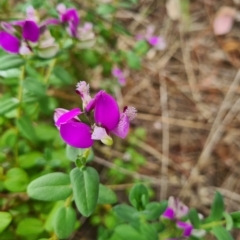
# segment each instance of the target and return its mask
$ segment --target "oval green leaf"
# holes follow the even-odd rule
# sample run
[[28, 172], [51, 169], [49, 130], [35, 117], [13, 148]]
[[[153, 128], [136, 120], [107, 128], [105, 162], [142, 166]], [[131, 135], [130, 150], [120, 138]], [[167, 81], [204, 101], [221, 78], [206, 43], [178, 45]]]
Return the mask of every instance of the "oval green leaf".
[[27, 191], [29, 196], [33, 198], [38, 200], [49, 201], [57, 201], [62, 200], [67, 198], [72, 194], [72, 190], [70, 184], [70, 179], [68, 175], [63, 173], [51, 173], [46, 175], [45, 175], [38, 178], [31, 182], [28, 186]]
[[1, 57], [0, 58], [0, 70], [5, 70], [13, 68], [18, 68], [23, 65], [24, 65], [25, 61], [23, 58], [18, 55], [6, 55]]
[[105, 186], [101, 184], [99, 186], [99, 193], [98, 200], [98, 204], [112, 204], [117, 202], [117, 197], [116, 195], [112, 190]]
[[12, 217], [10, 213], [6, 212], [0, 212], [0, 220], [1, 218], [0, 225], [0, 233], [3, 232], [4, 229], [7, 228], [7, 227], [10, 223], [12, 219]]
[[137, 184], [133, 186], [133, 187], [130, 191], [129, 196], [129, 200], [133, 206], [139, 210], [143, 210], [148, 203], [149, 201], [149, 197], [147, 188], [142, 184]]
[[224, 203], [222, 195], [218, 192], [216, 192], [214, 198], [211, 209], [210, 218], [215, 221], [221, 220], [223, 216], [224, 208]]
[[36, 134], [35, 129], [32, 124], [32, 121], [26, 116], [22, 117], [17, 120], [17, 126], [22, 135], [29, 140], [33, 142], [35, 142], [37, 141], [37, 137]]
[[126, 204], [121, 204], [116, 206], [113, 208], [114, 212], [118, 215], [117, 216], [127, 222], [132, 222], [134, 219], [134, 214], [138, 213], [136, 212], [138, 211], [134, 208]]
[[56, 235], [57, 233], [58, 238], [63, 239], [67, 238], [71, 235], [74, 230], [76, 221], [77, 220], [76, 215], [76, 213], [74, 209], [70, 207], [61, 207], [56, 214], [54, 221], [54, 228]]
[[99, 192], [99, 176], [97, 172], [94, 168], [90, 167], [85, 168], [87, 169], [81, 170], [78, 168], [73, 169], [70, 174], [71, 181], [73, 189], [74, 199], [77, 207], [79, 211], [82, 215], [87, 217], [90, 216], [95, 209], [97, 204]]
[[21, 236], [37, 235], [44, 231], [43, 224], [44, 223], [40, 220], [36, 218], [26, 218], [22, 220], [21, 220], [18, 225], [17, 228], [16, 233]]
[[19, 100], [15, 98], [9, 98], [7, 99], [1, 100], [0, 105], [0, 115], [4, 115], [4, 114], [9, 112], [14, 109], [17, 108], [18, 104], [19, 106]]
[[9, 170], [6, 175], [6, 180], [5, 178], [4, 184], [5, 188], [12, 192], [20, 192], [25, 191], [26, 188], [29, 180], [28, 177], [27, 173], [24, 170], [20, 168], [13, 168]]
[[230, 234], [224, 227], [220, 226], [215, 226], [217, 227], [213, 227], [212, 232], [215, 237], [219, 240], [233, 240], [232, 236]]

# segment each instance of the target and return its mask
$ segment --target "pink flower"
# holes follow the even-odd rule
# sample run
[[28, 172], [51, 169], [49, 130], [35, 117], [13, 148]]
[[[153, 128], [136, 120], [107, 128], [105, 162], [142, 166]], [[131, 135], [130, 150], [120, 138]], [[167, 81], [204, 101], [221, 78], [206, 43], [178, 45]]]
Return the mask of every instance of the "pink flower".
[[117, 78], [120, 85], [125, 85], [126, 83], [126, 79], [123, 72], [120, 68], [115, 67], [115, 68], [112, 69], [112, 75]]
[[163, 37], [154, 35], [155, 27], [151, 25], [147, 27], [146, 32], [144, 35], [139, 35], [137, 36], [137, 40], [145, 40], [152, 46], [158, 50], [164, 50], [166, 47], [166, 42], [164, 38]]
[[[83, 101], [84, 109], [84, 113], [78, 108], [73, 109], [69, 111], [65, 109], [55, 109], [54, 119], [56, 127], [59, 129], [61, 137], [65, 142], [71, 146], [78, 148], [87, 148], [92, 146], [94, 142], [93, 140], [99, 140], [108, 145], [112, 145], [112, 140], [109, 135], [111, 132], [120, 137], [125, 138], [128, 134], [130, 123], [136, 116], [136, 109], [132, 107], [126, 107], [121, 115], [120, 114], [118, 105], [116, 101], [113, 97], [102, 90], [97, 93], [94, 98], [91, 98], [89, 94], [89, 85], [83, 81], [78, 83], [76, 91], [79, 94]], [[89, 126], [88, 124], [80, 122], [77, 116], [85, 113], [87, 117], [91, 118], [90, 114], [93, 110], [93, 116], [94, 122]]]

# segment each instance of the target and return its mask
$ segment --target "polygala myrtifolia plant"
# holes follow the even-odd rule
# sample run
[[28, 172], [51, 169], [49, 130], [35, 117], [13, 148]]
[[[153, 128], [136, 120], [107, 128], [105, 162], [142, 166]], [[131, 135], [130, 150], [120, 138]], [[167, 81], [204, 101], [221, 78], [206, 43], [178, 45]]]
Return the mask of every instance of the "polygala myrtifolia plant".
[[[112, 74], [119, 82], [118, 87], [126, 83], [126, 73], [121, 69], [125, 62], [130, 68], [139, 69], [141, 56], [148, 51], [148, 44], [158, 50], [163, 50], [166, 46], [164, 39], [154, 34], [155, 29], [151, 26], [147, 29], [145, 34], [137, 36], [138, 41], [133, 50], [126, 52], [115, 50], [115, 52], [109, 51], [108, 45], [116, 43], [113, 38], [119, 29], [124, 30], [118, 25], [114, 24], [108, 28], [97, 18], [95, 25], [87, 21], [81, 24], [78, 12], [75, 8], [59, 4], [55, 10], [47, 9], [53, 13], [49, 18], [47, 13], [42, 15], [31, 6], [27, 8], [26, 18], [9, 21], [1, 21], [0, 26], [0, 79], [7, 91], [1, 96], [0, 109], [0, 127], [6, 132], [1, 136], [0, 143], [1, 150], [0, 157], [1, 164], [0, 171], [0, 189], [3, 193], [0, 202], [1, 209], [0, 216], [0, 234], [0, 239], [34, 239], [45, 238], [50, 232], [52, 240], [68, 238], [79, 226], [73, 202], [81, 214], [86, 217], [91, 215], [98, 204], [113, 204], [118, 201], [115, 192], [100, 183], [98, 172], [92, 167], [87, 164], [95, 158], [92, 148], [95, 140], [99, 140], [104, 144], [109, 145], [113, 144], [112, 134], [124, 139], [127, 136], [131, 122], [136, 116], [136, 108], [127, 106], [120, 112], [118, 105], [114, 98], [102, 89], [93, 97], [89, 96], [89, 84], [81, 80], [76, 87], [76, 92], [82, 100], [83, 107], [70, 110], [55, 107], [59, 104], [56, 99], [48, 96], [49, 87], [57, 87], [71, 84], [71, 74], [60, 66], [56, 66], [56, 62], [70, 62], [70, 55], [76, 57], [76, 49], [83, 58], [78, 59], [83, 65], [87, 62], [89, 68], [101, 65], [104, 71]], [[103, 240], [109, 239], [113, 240], [178, 239], [182, 238], [202, 239], [210, 233], [214, 234], [220, 240], [232, 239], [229, 231], [234, 228], [240, 228], [240, 211], [229, 214], [225, 212], [222, 196], [216, 193], [209, 218], [204, 218], [193, 209], [189, 209], [178, 200], [171, 197], [168, 202], [149, 202], [148, 189], [139, 183], [130, 192], [129, 199], [132, 206], [121, 204], [114, 207], [113, 211], [119, 219], [119, 224], [114, 229], [103, 231], [99, 237]], [[102, 16], [103, 22], [106, 16], [114, 17], [118, 7], [104, 4], [97, 7], [97, 14]], [[46, 116], [51, 113], [55, 109], [54, 119], [55, 127], [37, 122], [42, 115]], [[69, 160], [75, 163], [74, 170], [64, 156], [65, 146], [63, 142], [67, 144], [66, 155]], [[41, 1], [40, 4], [51, 4], [50, 1]], [[56, 172], [63, 169], [71, 173]], [[8, 0], [3, 2], [8, 5]], [[25, 192], [27, 187], [28, 197]], [[96, 36], [93, 29], [97, 32]]]
[[150, 202], [147, 188], [141, 184], [136, 184], [131, 190], [129, 194], [129, 200], [132, 205], [122, 204], [114, 206], [113, 210], [117, 216], [122, 221], [117, 223], [113, 229], [100, 228], [98, 240], [149, 240], [172, 240], [189, 239], [193, 240], [202, 239], [208, 239], [210, 233], [220, 240], [234, 240], [229, 231], [235, 228], [240, 228], [240, 212], [228, 213], [224, 211], [224, 202], [222, 196], [219, 192], [216, 192], [211, 208], [210, 215], [205, 218], [194, 209], [190, 209], [179, 200], [172, 197], [170, 197], [168, 201], [154, 202]]
[[[132, 107], [125, 107], [122, 113], [120, 113], [118, 105], [114, 98], [101, 89], [92, 99], [89, 93], [89, 86], [86, 82], [82, 81], [77, 84], [76, 91], [82, 99], [83, 105], [82, 110], [78, 108], [70, 110], [59, 108], [55, 110], [54, 119], [56, 125], [62, 138], [67, 144], [67, 155], [69, 159], [75, 162], [76, 167], [72, 169], [69, 175], [61, 172], [47, 174], [36, 179], [29, 184], [27, 191], [29, 196], [37, 200], [50, 201], [56, 201], [65, 200], [65, 203], [57, 210], [53, 219], [54, 230], [58, 238], [68, 238], [75, 229], [76, 221], [76, 214], [72, 206], [72, 200], [74, 201], [79, 211], [83, 216], [87, 217], [91, 215], [98, 204], [110, 204], [116, 202], [117, 198], [113, 192], [105, 186], [99, 183], [99, 176], [97, 172], [93, 167], [87, 166], [88, 161], [92, 160], [91, 147], [96, 139], [107, 145], [111, 145], [113, 141], [109, 134], [112, 133], [122, 138], [126, 137], [129, 131], [130, 123], [136, 116], [136, 109]], [[83, 114], [87, 120], [87, 123], [80, 121]]]

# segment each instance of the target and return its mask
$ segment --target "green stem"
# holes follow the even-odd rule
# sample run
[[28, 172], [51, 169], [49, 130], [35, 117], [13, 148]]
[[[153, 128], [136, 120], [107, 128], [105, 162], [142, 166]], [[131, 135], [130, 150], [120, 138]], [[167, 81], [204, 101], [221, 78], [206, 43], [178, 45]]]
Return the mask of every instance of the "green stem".
[[53, 234], [49, 240], [59, 240], [56, 234], [54, 232]]
[[67, 198], [64, 205], [66, 206], [64, 207], [69, 207], [71, 205], [72, 199], [73, 196], [71, 194], [71, 196]]
[[47, 70], [46, 75], [43, 81], [45, 85], [46, 84], [47, 85], [51, 74], [56, 63], [57, 59], [53, 59], [50, 64], [48, 69]]
[[158, 237], [159, 240], [164, 240], [168, 239], [171, 235], [167, 232], [165, 232], [158, 235], [159, 239]]
[[23, 85], [25, 73], [25, 68], [24, 65], [21, 69], [21, 71], [19, 79], [20, 80], [19, 83], [18, 94], [19, 106], [17, 112], [17, 118], [20, 118], [21, 116], [22, 98], [23, 100]]
[[203, 229], [207, 229], [217, 226], [224, 225], [226, 222], [226, 220], [221, 220], [223, 221], [213, 222], [201, 225], [201, 227], [199, 228]]
[[[23, 95], [23, 86], [25, 74], [25, 67], [23, 66], [22, 65], [20, 74], [19, 79], [18, 95], [17, 97], [19, 101], [19, 105], [17, 111], [16, 119], [19, 119], [21, 116], [22, 105]], [[18, 164], [18, 140], [14, 148], [14, 152], [15, 162], [17, 166]], [[17, 128], [16, 133], [17, 139], [19, 136], [19, 131]]]

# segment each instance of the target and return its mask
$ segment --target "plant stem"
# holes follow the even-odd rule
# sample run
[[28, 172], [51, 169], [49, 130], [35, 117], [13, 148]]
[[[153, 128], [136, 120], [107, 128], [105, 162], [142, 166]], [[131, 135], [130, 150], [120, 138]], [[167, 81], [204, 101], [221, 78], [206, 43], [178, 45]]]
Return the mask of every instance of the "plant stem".
[[51, 74], [56, 63], [57, 59], [56, 58], [52, 60], [47, 70], [46, 75], [43, 81], [45, 85], [46, 84], [47, 85]]
[[223, 221], [213, 222], [201, 225], [200, 229], [201, 228], [203, 229], [207, 229], [217, 226], [222, 225], [226, 223], [226, 220], [221, 220]]
[[64, 205], [66, 206], [64, 207], [69, 207], [71, 205], [72, 197], [73, 197], [71, 194], [71, 196], [67, 198]]
[[19, 106], [17, 112], [17, 119], [21, 117], [21, 109], [22, 105], [23, 93], [23, 84], [25, 73], [25, 68], [24, 65], [21, 69], [20, 77], [19, 78], [20, 82], [19, 83], [18, 94]]

